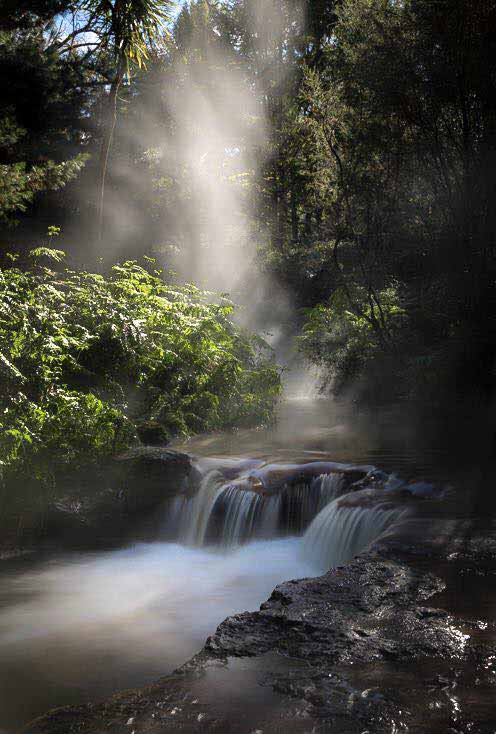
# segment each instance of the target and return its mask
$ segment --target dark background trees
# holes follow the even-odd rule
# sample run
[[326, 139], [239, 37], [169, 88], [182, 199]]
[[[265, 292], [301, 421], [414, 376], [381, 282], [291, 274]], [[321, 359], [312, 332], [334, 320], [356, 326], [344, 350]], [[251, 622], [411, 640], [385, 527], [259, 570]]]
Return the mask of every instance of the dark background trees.
[[[269, 13], [263, 24], [265, 33], [254, 33], [253, 15], [266, 12], [268, 5], [254, 0], [191, 3], [164, 27], [151, 20], [157, 43], [143, 39], [146, 68], [133, 62], [133, 74], [119, 74], [119, 42], [110, 33], [98, 3], [41, 1], [1, 4], [0, 94], [2, 101], [0, 140], [2, 240], [5, 249], [28, 248], [42, 240], [49, 224], [62, 227], [60, 242], [78, 260], [91, 263], [98, 256], [154, 254], [167, 263], [171, 251], [195, 251], [205, 240], [201, 217], [188, 217], [199, 205], [180, 151], [185, 139], [180, 127], [195, 123], [193, 110], [179, 124], [170, 105], [189, 79], [215, 99], [215, 70], [219, 57], [246, 79], [269, 123], [265, 139], [253, 141], [248, 127], [239, 126], [232, 150], [250, 151], [244, 158], [261, 162], [254, 177], [246, 171], [244, 190], [251, 238], [259, 252], [259, 268], [286, 289], [303, 352], [322, 367], [336, 391], [350, 390], [363, 401], [423, 399], [440, 405], [476, 393], [484, 402], [492, 394], [495, 380], [496, 94], [496, 2], [394, 0], [327, 0], [280, 3], [277, 25]], [[103, 150], [108, 149], [103, 248], [96, 243], [95, 209], [101, 187]], [[108, 108], [114, 82], [115, 132], [109, 145]], [[154, 12], [170, 11], [169, 4], [155, 3]]]

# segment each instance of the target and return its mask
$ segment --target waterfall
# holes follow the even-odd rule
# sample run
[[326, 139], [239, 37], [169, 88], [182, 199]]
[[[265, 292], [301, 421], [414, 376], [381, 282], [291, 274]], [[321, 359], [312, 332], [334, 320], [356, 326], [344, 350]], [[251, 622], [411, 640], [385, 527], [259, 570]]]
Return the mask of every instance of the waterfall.
[[333, 473], [329, 474], [323, 474], [312, 481], [317, 484], [318, 484], [320, 497], [319, 507], [319, 511], [325, 507], [330, 502], [344, 493], [345, 483], [343, 474], [339, 473]]
[[178, 496], [168, 506], [167, 536], [187, 545], [200, 546], [210, 543], [227, 547], [240, 545], [251, 540], [269, 539], [289, 535], [303, 535], [303, 557], [323, 570], [346, 563], [388, 528], [405, 511], [391, 501], [391, 494], [369, 489], [349, 491], [350, 481], [346, 472], [336, 470], [308, 478], [307, 483], [300, 474], [297, 483], [278, 484], [277, 491], [261, 487], [259, 481], [254, 488], [253, 474], [244, 473], [238, 478], [227, 481], [225, 472], [210, 468], [204, 476], [198, 491], [194, 497]]
[[237, 545], [253, 537], [255, 533], [257, 522], [260, 517], [262, 507], [264, 503], [264, 498], [256, 492], [240, 490], [235, 486], [228, 486], [221, 494], [215, 508], [214, 518], [217, 522], [216, 535], [224, 546]]
[[258, 528], [257, 529], [257, 537], [261, 539], [271, 539], [277, 537], [280, 532], [280, 518], [281, 514], [282, 498], [280, 493], [265, 498], [263, 506], [263, 510], [260, 515]]
[[222, 472], [210, 469], [205, 475], [197, 493], [192, 499], [182, 496], [176, 497], [169, 503], [167, 511], [168, 516], [165, 532], [168, 538], [175, 537], [185, 544], [200, 546], [212, 541], [225, 546], [239, 545], [252, 539], [268, 539], [283, 535], [301, 535], [324, 506], [344, 492], [346, 486], [344, 475], [336, 472], [315, 477], [307, 484], [285, 485], [278, 491], [271, 494], [252, 490], [246, 480], [226, 482]]
[[195, 497], [187, 502], [183, 509], [184, 513], [179, 526], [179, 531], [180, 537], [186, 544], [195, 545], [203, 545], [206, 537], [209, 521], [214, 507], [219, 496], [224, 490], [224, 477], [218, 470], [212, 470], [205, 475], [202, 481]]
[[[403, 514], [404, 510], [385, 503], [374, 506], [367, 502], [362, 505], [356, 504], [362, 492], [354, 492], [329, 502], [315, 518], [304, 535], [303, 542], [303, 554], [306, 560], [313, 562], [324, 571], [348, 562], [382, 534], [387, 528]], [[350, 503], [346, 504], [348, 498]]]
[[345, 482], [344, 475], [340, 473], [333, 473], [329, 474], [323, 474], [311, 479], [309, 483], [301, 483], [291, 486], [285, 486], [280, 494], [281, 498], [279, 517], [279, 530], [284, 534], [302, 534], [324, 506], [344, 492]]

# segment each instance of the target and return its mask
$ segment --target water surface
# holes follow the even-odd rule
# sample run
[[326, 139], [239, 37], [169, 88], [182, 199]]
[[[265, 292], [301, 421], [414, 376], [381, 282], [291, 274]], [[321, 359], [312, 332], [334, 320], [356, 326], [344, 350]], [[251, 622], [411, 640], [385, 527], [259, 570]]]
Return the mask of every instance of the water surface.
[[117, 689], [142, 685], [170, 672], [200, 649], [208, 635], [230, 614], [256, 608], [269, 596], [275, 585], [288, 578], [315, 575], [316, 567], [302, 560], [299, 538], [249, 543], [228, 553], [224, 550], [189, 548], [170, 543], [143, 544], [110, 553], [78, 554], [49, 559], [28, 570], [14, 569], [1, 575], [0, 640], [0, 720], [2, 729], [8, 731], [54, 706], [105, 697]]
[[[122, 688], [141, 686], [171, 672], [201, 648], [205, 639], [227, 615], [258, 607], [283, 580], [322, 573], [322, 564], [315, 556], [302, 554], [303, 539], [292, 537], [252, 542], [240, 547], [190, 547], [157, 539], [156, 543], [140, 544], [117, 551], [66, 555], [2, 564], [0, 573], [0, 734], [13, 732], [16, 727], [52, 707], [102, 698]], [[401, 475], [450, 483], [456, 478], [445, 449], [433, 443], [427, 448], [415, 438], [410, 417], [397, 411], [364, 416], [349, 408], [328, 401], [292, 400], [282, 404], [277, 425], [269, 430], [246, 430], [195, 438], [177, 446], [209, 461], [221, 457], [285, 463], [328, 460], [358, 464], [372, 464]], [[346, 527], [358, 529], [368, 543], [373, 536], [354, 521]], [[329, 527], [339, 532], [336, 517]]]

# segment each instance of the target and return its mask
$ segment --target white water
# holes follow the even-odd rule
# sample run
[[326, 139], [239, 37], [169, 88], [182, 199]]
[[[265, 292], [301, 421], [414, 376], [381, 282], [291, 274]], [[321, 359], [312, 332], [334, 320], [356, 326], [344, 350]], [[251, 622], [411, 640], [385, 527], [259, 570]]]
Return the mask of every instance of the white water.
[[[222, 547], [194, 548], [172, 543], [141, 544], [119, 551], [70, 556], [43, 564], [34, 571], [3, 579], [2, 591], [13, 602], [0, 610], [0, 646], [5, 670], [5, 659], [14, 654], [20, 661], [28, 648], [31, 656], [36, 651], [35, 669], [46, 675], [43, 653], [53, 647], [70, 651], [61, 665], [67, 667], [68, 682], [76, 671], [71, 669], [70, 647], [84, 641], [85, 655], [91, 661], [93, 655], [117, 655], [126, 659], [148, 660], [151, 670], [160, 659], [161, 672], [187, 659], [226, 615], [258, 607], [276, 585], [286, 579], [316, 575], [334, 565], [345, 563], [382, 533], [400, 514], [400, 510], [366, 506], [340, 506], [351, 494], [331, 502], [318, 514], [304, 536], [251, 542], [225, 552]], [[258, 494], [229, 489], [225, 494], [225, 526], [231, 546], [250, 525]], [[196, 514], [187, 516], [191, 519], [188, 536], [198, 542], [204, 537], [207, 524], [206, 511], [224, 489], [216, 471], [207, 477], [203, 487], [204, 501], [183, 502], [183, 512], [192, 503]], [[333, 479], [328, 482], [327, 491], [331, 495], [338, 490], [339, 482]], [[273, 515], [272, 505], [267, 517]]]
[[404, 514], [405, 510], [378, 497], [371, 503], [370, 491], [355, 491], [343, 496], [345, 484], [343, 474], [335, 473], [321, 475], [304, 484], [293, 486], [284, 498], [284, 490], [272, 495], [265, 495], [254, 491], [242, 489], [235, 484], [224, 482], [221, 472], [213, 470], [207, 473], [195, 497], [188, 499], [181, 497], [175, 499], [168, 509], [169, 519], [168, 531], [175, 526], [175, 534], [183, 543], [198, 547], [214, 543], [214, 547], [234, 548], [254, 540], [274, 538], [289, 531], [288, 515], [292, 515], [302, 522], [307, 521], [307, 529], [300, 541], [294, 538], [294, 542], [300, 544], [300, 560], [311, 566], [315, 573], [322, 573], [330, 568], [345, 564], [364, 549]]
[[375, 506], [357, 504], [358, 493], [354, 493], [332, 500], [315, 518], [304, 535], [302, 547], [302, 558], [313, 564], [323, 572], [332, 567], [343, 565], [363, 550], [404, 514], [403, 509], [379, 503]]
[[205, 475], [197, 493], [193, 498], [177, 497], [167, 506], [165, 530], [167, 537], [173, 537], [190, 546], [203, 546], [213, 539], [216, 545], [233, 546], [255, 539], [267, 539], [302, 532], [323, 507], [343, 492], [344, 482], [343, 475], [339, 473], [324, 474], [312, 479], [308, 484], [297, 485], [269, 495], [246, 489], [233, 482], [226, 482], [218, 470], [210, 470]]
[[180, 533], [179, 537], [187, 544], [200, 546], [204, 545], [209, 521], [214, 507], [220, 495], [223, 491], [224, 487], [222, 474], [215, 470], [209, 472], [204, 476], [197, 494], [181, 509], [182, 515], [180, 519]]
[[[141, 686], [169, 672], [201, 648], [206, 638], [226, 616], [257, 607], [268, 597], [275, 586], [285, 580], [318, 575], [331, 566], [345, 563], [383, 532], [401, 514], [394, 508], [370, 504], [370, 494], [357, 492], [342, 497], [345, 486], [343, 475], [337, 472], [317, 477], [308, 482], [267, 495], [242, 488], [247, 483], [226, 482], [219, 470], [208, 470], [195, 497], [177, 497], [169, 504], [165, 534], [179, 541], [142, 544], [118, 551], [67, 556], [40, 564], [29, 572], [3, 576], [0, 607], [0, 729], [14, 730], [19, 724], [53, 706], [103, 697], [122, 687]], [[296, 527], [301, 536], [278, 538]], [[360, 502], [360, 494], [365, 497], [364, 505], [343, 506], [343, 502]], [[29, 702], [21, 697], [24, 690], [30, 690]]]
[[343, 475], [338, 473], [332, 473], [330, 474], [324, 474], [316, 478], [314, 482], [319, 483], [320, 499], [319, 506], [319, 510], [323, 509], [328, 503], [343, 494], [344, 481], [343, 480]]
[[144, 685], [170, 672], [198, 651], [223, 619], [234, 613], [257, 609], [279, 583], [290, 578], [315, 575], [317, 569], [300, 556], [300, 539], [286, 538], [252, 543], [232, 550], [190, 548], [170, 543], [143, 544], [119, 551], [71, 556], [44, 563], [29, 572], [3, 577], [0, 616], [0, 729], [17, 730], [18, 724], [54, 706], [105, 697], [117, 689]]

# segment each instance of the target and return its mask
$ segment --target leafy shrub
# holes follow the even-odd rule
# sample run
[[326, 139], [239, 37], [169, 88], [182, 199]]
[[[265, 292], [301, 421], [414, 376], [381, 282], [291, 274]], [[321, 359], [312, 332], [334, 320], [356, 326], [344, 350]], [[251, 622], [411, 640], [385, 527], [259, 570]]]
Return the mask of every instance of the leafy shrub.
[[299, 346], [304, 355], [322, 368], [326, 384], [331, 383], [334, 392], [338, 394], [351, 387], [355, 388], [366, 374], [369, 381], [374, 373], [386, 375], [385, 362], [390, 354], [396, 356], [396, 340], [405, 320], [405, 312], [400, 303], [397, 287], [393, 285], [380, 291], [376, 297], [381, 306], [379, 322], [377, 305], [373, 310], [364, 288], [356, 285], [352, 289], [337, 288], [327, 303], [318, 305], [306, 311], [306, 320], [302, 334], [299, 338]]
[[[108, 276], [71, 270], [56, 273], [51, 267], [64, 256], [60, 251], [40, 248], [31, 252], [32, 265], [27, 269], [17, 267], [16, 262], [0, 271], [0, 460], [6, 473], [24, 472], [50, 483], [59, 467], [84, 463], [118, 452], [136, 441], [141, 426], [158, 425], [164, 436], [270, 422], [280, 389], [280, 376], [268, 347], [260, 338], [247, 334], [232, 321], [233, 304], [225, 298], [202, 292], [193, 286], [172, 287], [150, 259], [143, 266], [134, 261], [114, 265]], [[50, 267], [40, 264], [48, 259]]]

